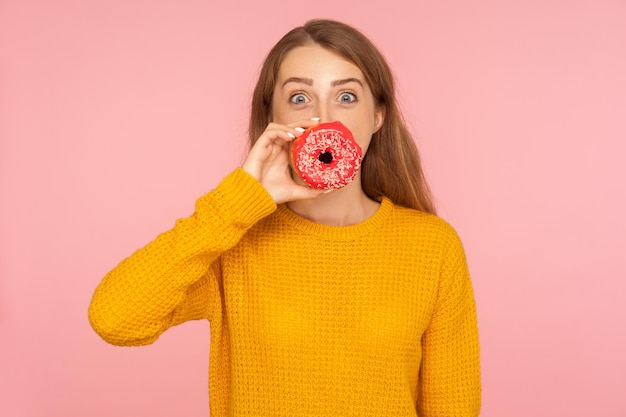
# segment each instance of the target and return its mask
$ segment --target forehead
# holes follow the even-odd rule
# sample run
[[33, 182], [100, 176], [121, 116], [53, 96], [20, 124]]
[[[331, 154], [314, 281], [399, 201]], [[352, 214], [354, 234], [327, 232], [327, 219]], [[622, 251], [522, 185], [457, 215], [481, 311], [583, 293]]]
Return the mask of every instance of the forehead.
[[351, 61], [335, 52], [322, 47], [316, 44], [313, 44], [294, 48], [286, 54], [278, 70], [277, 79], [278, 83], [290, 77], [299, 77], [310, 78], [314, 80], [318, 79], [322, 82], [324, 79], [349, 78], [355, 78], [365, 80], [362, 71]]

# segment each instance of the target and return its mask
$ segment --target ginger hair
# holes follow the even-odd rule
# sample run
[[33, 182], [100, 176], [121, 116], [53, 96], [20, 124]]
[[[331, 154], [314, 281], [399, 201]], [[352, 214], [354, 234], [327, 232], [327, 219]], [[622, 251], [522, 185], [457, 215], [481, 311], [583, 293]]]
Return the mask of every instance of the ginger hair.
[[389, 66], [383, 56], [367, 37], [355, 28], [337, 21], [319, 19], [308, 21], [305, 25], [293, 29], [280, 39], [276, 45], [271, 49], [262, 66], [252, 99], [249, 129], [249, 144], [253, 145], [266, 128], [270, 115], [276, 78], [281, 64], [287, 53], [297, 47], [315, 43], [351, 61], [362, 71], [377, 104], [385, 109], [385, 118], [381, 127], [373, 136], [367, 152], [362, 162], [361, 173], [361, 187], [369, 198], [380, 201], [383, 195], [397, 204], [432, 214], [436, 213], [432, 195], [424, 174], [419, 154], [414, 140], [408, 129], [397, 104], [394, 79]]

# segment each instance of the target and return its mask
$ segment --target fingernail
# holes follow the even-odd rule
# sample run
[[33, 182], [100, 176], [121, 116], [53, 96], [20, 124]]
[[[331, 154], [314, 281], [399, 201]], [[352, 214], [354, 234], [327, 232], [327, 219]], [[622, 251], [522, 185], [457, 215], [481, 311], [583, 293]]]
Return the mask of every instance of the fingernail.
[[295, 135], [293, 133], [289, 132], [287, 132], [287, 135], [293, 139], [295, 139]]
[[315, 117], [310, 119], [313, 121], [320, 121], [320, 118], [319, 117]]
[[302, 133], [306, 130], [305, 129], [301, 127], [297, 127], [295, 128], [293, 129], [299, 132]]
[[327, 194], [335, 190], [336, 189], [332, 188], [327, 190], [323, 193], [326, 194]]

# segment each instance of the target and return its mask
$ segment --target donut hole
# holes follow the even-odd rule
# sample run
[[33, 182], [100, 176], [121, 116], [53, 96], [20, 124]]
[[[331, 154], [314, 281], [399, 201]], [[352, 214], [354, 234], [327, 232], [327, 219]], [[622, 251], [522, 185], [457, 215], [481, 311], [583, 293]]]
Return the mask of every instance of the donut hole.
[[332, 153], [328, 152], [324, 151], [326, 152], [321, 152], [318, 156], [318, 160], [323, 163], [328, 164], [332, 163], [333, 157]]

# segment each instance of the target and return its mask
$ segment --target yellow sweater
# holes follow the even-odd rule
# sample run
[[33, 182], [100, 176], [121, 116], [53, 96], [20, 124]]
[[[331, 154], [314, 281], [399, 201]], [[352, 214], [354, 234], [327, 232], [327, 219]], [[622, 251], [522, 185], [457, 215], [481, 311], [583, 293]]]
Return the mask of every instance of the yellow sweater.
[[478, 337], [473, 293], [461, 243], [451, 226], [435, 216], [396, 206], [386, 198], [373, 216], [360, 224], [343, 227], [324, 226], [305, 220], [282, 205], [276, 206], [262, 185], [239, 168], [224, 179], [217, 188], [198, 200], [195, 213], [120, 263], [97, 287], [88, 313], [92, 326], [103, 339], [115, 345], [142, 345], [154, 342], [165, 329], [188, 320], [209, 319], [211, 327], [209, 384], [211, 416], [377, 416], [478, 416], [480, 405], [480, 381]]

